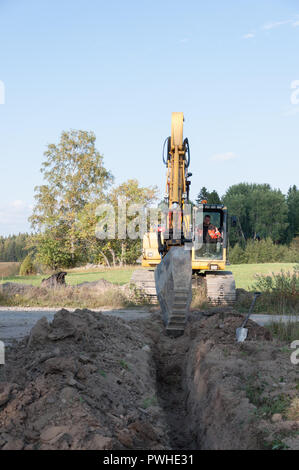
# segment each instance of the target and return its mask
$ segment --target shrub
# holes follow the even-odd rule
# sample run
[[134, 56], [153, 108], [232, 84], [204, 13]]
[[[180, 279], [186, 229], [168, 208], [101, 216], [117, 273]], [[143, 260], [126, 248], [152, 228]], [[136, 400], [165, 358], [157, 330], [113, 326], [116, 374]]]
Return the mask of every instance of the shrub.
[[31, 255], [27, 255], [23, 261], [20, 267], [19, 274], [22, 276], [36, 274], [36, 269]]
[[237, 243], [233, 248], [230, 248], [229, 253], [229, 260], [231, 264], [242, 264], [247, 263], [247, 260], [244, 249]]
[[256, 274], [256, 281], [252, 287], [253, 290], [257, 290], [263, 292], [258, 305], [264, 309], [269, 309], [278, 313], [294, 313], [298, 310], [299, 304], [299, 265], [296, 265], [293, 272], [286, 271], [282, 270], [278, 273], [273, 273], [270, 275], [265, 276], [265, 275]]
[[230, 250], [229, 257], [231, 264], [245, 264], [243, 263], [252, 264], [258, 263], [281, 262], [292, 262], [296, 263], [299, 262], [299, 252], [297, 242], [293, 241], [289, 248], [287, 245], [280, 245], [274, 244], [270, 237], [266, 239], [258, 241], [256, 240], [251, 240], [247, 242], [244, 250], [238, 243]]

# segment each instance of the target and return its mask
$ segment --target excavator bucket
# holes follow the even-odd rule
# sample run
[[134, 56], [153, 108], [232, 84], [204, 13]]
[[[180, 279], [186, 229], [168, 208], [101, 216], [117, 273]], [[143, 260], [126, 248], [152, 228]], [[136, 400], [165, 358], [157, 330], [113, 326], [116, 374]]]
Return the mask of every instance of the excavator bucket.
[[186, 250], [184, 246], [173, 246], [160, 262], [155, 271], [155, 282], [158, 299], [161, 307], [163, 320], [168, 333], [174, 336], [178, 336], [183, 334], [187, 318], [188, 318], [190, 305], [192, 297], [192, 273], [191, 250]]

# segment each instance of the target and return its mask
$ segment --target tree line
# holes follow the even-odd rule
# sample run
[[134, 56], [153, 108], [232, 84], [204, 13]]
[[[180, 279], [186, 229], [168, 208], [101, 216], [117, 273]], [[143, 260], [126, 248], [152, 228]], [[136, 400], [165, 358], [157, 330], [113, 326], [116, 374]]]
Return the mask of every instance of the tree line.
[[4, 237], [5, 236], [0, 236], [0, 262], [18, 262], [23, 260], [27, 255], [29, 251], [27, 247], [27, 243], [29, 239], [29, 235], [25, 233], [20, 233], [17, 235], [12, 235]]
[[224, 196], [220, 197], [216, 190], [209, 192], [206, 187], [201, 188], [196, 200], [197, 203], [203, 200], [207, 200], [211, 204], [218, 204], [222, 203], [227, 206], [229, 214], [236, 216], [237, 226], [230, 228], [230, 243], [233, 247], [237, 242], [243, 246], [250, 240], [259, 240], [269, 238], [276, 244], [290, 244], [295, 237], [299, 236], [299, 189], [294, 185], [290, 187], [285, 196], [279, 189], [272, 189], [269, 184], [260, 184], [240, 183], [229, 187]]
[[[95, 235], [95, 230], [98, 219], [96, 208], [101, 204], [111, 204], [117, 216], [119, 199], [128, 205], [136, 203], [149, 207], [158, 202], [159, 189], [155, 186], [142, 187], [136, 179], [131, 179], [117, 186], [114, 185], [114, 178], [110, 171], [105, 167], [103, 157], [95, 146], [96, 138], [94, 133], [80, 130], [72, 130], [62, 133], [58, 143], [47, 145], [41, 170], [44, 180], [42, 185], [35, 187], [35, 202], [30, 221], [33, 233], [15, 235], [8, 237], [0, 237], [0, 261], [22, 261], [29, 253], [36, 263], [54, 270], [60, 267], [72, 267], [88, 263], [103, 264], [110, 266], [132, 264], [141, 256], [142, 241], [126, 239], [98, 240]], [[290, 247], [299, 235], [299, 190], [295, 185], [290, 187], [286, 196], [278, 189], [273, 189], [267, 184], [257, 184], [242, 183], [230, 186], [224, 195], [220, 196], [215, 189], [209, 191], [206, 187], [201, 188], [195, 202], [206, 200], [211, 204], [224, 203], [227, 207], [230, 215], [237, 215], [237, 227], [230, 227], [230, 244], [236, 255], [243, 254], [243, 259], [250, 259], [244, 254], [248, 243], [266, 240], [276, 246]]]

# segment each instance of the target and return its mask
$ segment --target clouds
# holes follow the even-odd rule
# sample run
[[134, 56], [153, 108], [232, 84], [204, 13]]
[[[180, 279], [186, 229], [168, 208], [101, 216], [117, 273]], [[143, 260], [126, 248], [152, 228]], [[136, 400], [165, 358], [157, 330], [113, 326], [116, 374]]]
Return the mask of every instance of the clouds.
[[251, 39], [255, 37], [256, 36], [255, 32], [251, 32], [251, 33], [244, 34], [243, 37], [245, 39]]
[[292, 23], [295, 20], [284, 20], [286, 21], [282, 21], [270, 22], [263, 25], [262, 29], [268, 31], [272, 29], [274, 29], [284, 25]]
[[190, 38], [189, 37], [186, 37], [182, 38], [180, 41], [179, 39], [179, 44], [185, 44], [189, 42], [190, 40]]
[[33, 207], [24, 201], [20, 200], [15, 200], [5, 204], [0, 204], [0, 235], [7, 235], [13, 233], [23, 232], [29, 230], [28, 218], [30, 215]]
[[[299, 17], [298, 15], [294, 17], [295, 18], [285, 20], [277, 21], [270, 21], [264, 24], [260, 29], [262, 31], [268, 32], [274, 29], [281, 28], [279, 27], [289, 25], [293, 27], [295, 27], [293, 28], [299, 27]], [[251, 39], [255, 37], [256, 37], [256, 31], [252, 31], [243, 35], [243, 39]]]
[[210, 160], [213, 161], [226, 161], [231, 160], [237, 158], [237, 156], [235, 153], [231, 152], [227, 152], [225, 153], [215, 154], [210, 157]]

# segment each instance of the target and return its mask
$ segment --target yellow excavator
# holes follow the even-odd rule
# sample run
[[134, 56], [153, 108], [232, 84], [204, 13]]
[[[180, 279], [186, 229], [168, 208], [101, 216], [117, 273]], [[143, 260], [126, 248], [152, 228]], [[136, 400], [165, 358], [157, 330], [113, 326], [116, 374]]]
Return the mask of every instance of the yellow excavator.
[[161, 308], [164, 322], [167, 331], [175, 336], [183, 333], [188, 316], [192, 295], [192, 287], [203, 285], [208, 302], [212, 305], [232, 305], [236, 298], [235, 282], [232, 273], [226, 270], [228, 245], [228, 217], [227, 208], [221, 204], [209, 204], [207, 200], [196, 206], [189, 201], [190, 179], [193, 173], [189, 173], [190, 157], [189, 139], [183, 137], [183, 127], [184, 117], [182, 112], [173, 112], [171, 126], [171, 136], [165, 140], [163, 148], [163, 161], [167, 167], [166, 190], [164, 205], [161, 209], [162, 216], [159, 224], [153, 227], [143, 237], [142, 268], [133, 272], [131, 281], [153, 301], [158, 298]]

